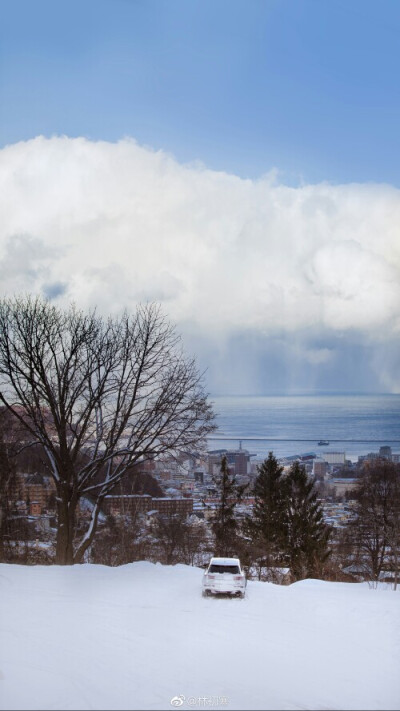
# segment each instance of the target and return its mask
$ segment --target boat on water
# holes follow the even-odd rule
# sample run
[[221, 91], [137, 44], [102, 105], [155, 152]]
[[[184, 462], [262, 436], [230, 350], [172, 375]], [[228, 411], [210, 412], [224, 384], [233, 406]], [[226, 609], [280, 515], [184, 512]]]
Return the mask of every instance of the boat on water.
[[320, 440], [319, 442], [318, 440], [318, 445], [321, 446], [326, 446], [330, 444], [331, 443], [327, 440]]

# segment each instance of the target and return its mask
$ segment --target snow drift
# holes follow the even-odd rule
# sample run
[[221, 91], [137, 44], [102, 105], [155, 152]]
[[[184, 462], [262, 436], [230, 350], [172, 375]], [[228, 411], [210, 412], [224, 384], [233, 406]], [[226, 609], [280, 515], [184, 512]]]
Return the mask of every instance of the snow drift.
[[268, 583], [248, 582], [246, 599], [205, 599], [201, 597], [201, 570], [181, 565], [169, 567], [142, 562], [117, 568], [89, 565], [70, 567], [46, 567], [0, 566], [0, 708], [7, 709], [172, 709], [171, 700], [181, 708], [274, 709], [400, 709], [400, 612], [398, 592], [371, 589], [366, 585], [304, 581], [285, 588]]

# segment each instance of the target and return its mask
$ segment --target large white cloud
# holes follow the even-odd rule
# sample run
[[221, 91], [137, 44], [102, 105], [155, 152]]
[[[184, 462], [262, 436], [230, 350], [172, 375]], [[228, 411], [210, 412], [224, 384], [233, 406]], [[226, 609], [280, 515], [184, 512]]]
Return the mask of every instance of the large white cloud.
[[[128, 139], [113, 143], [58, 137], [47, 139], [42, 137], [5, 147], [0, 153], [0, 185], [1, 195], [0, 272], [2, 293], [33, 290], [66, 301], [74, 300], [83, 306], [97, 304], [103, 312], [116, 311], [144, 300], [161, 301], [172, 320], [206, 336], [227, 336], [245, 329], [269, 335], [308, 331], [344, 334], [355, 329], [367, 339], [393, 339], [400, 331], [400, 191], [390, 186], [369, 184], [285, 186], [279, 183], [273, 172], [258, 180], [247, 180], [198, 165], [181, 165], [168, 154], [143, 147]], [[307, 346], [303, 356], [312, 364], [329, 362], [330, 352], [323, 344], [314, 351]]]

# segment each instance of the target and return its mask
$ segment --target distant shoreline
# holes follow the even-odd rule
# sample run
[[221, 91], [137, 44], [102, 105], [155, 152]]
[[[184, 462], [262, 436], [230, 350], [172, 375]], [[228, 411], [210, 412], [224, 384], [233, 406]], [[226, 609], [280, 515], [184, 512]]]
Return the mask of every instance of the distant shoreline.
[[[252, 436], [228, 436], [222, 435], [220, 436], [209, 436], [207, 440], [218, 441], [222, 440], [231, 441], [254, 441], [277, 442], [312, 442], [317, 444], [317, 438], [308, 438], [304, 439], [292, 438], [280, 438]], [[400, 444], [400, 439], [384, 439], [380, 438], [378, 439], [329, 439], [329, 443], [357, 443], [370, 444], [393, 443]]]

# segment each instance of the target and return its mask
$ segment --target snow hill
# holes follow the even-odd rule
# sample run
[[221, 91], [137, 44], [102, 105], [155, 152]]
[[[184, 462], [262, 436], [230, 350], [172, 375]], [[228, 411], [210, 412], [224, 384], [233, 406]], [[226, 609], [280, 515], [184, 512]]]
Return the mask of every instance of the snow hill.
[[286, 587], [249, 581], [245, 600], [201, 598], [201, 570], [181, 565], [169, 567], [142, 562], [117, 568], [89, 565], [70, 567], [50, 567], [0, 566], [0, 708], [10, 709], [171, 709], [171, 698], [177, 708], [258, 709], [400, 709], [400, 596], [396, 591], [369, 589], [368, 585], [305, 581]]

